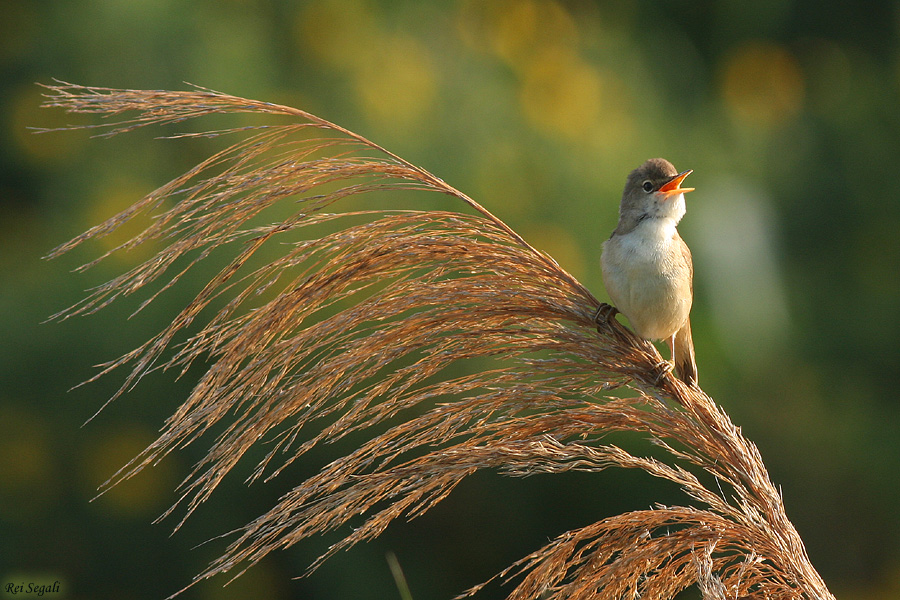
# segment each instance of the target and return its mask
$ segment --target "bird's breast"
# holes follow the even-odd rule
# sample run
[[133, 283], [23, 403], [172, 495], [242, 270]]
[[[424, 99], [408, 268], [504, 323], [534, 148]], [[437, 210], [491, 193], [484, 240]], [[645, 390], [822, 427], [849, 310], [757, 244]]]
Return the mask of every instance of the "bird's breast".
[[668, 220], [653, 219], [642, 223], [628, 233], [615, 235], [604, 244], [602, 259], [604, 284], [614, 304], [630, 320], [637, 334], [648, 339], [661, 339], [669, 337], [682, 327], [688, 317], [692, 301], [691, 282], [691, 268], [682, 249], [683, 242], [677, 235], [674, 224]]

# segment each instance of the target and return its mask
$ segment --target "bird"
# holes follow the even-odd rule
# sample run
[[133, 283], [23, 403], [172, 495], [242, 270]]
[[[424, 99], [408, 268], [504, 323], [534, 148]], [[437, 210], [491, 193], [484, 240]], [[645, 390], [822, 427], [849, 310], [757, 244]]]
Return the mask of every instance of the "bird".
[[[698, 385], [698, 376], [690, 325], [690, 314], [693, 297], [693, 264], [690, 250], [677, 231], [677, 226], [686, 212], [684, 194], [695, 189], [681, 187], [682, 182], [693, 170], [678, 172], [670, 162], [660, 157], [646, 161], [628, 175], [622, 196], [617, 227], [602, 247], [601, 260], [603, 282], [614, 307], [607, 314], [607, 319], [613, 318], [616, 311], [625, 315], [638, 337], [649, 340], [665, 340], [671, 351], [672, 363], [667, 364], [666, 373], [674, 368], [678, 377], [689, 385]], [[598, 323], [604, 307], [597, 311]]]

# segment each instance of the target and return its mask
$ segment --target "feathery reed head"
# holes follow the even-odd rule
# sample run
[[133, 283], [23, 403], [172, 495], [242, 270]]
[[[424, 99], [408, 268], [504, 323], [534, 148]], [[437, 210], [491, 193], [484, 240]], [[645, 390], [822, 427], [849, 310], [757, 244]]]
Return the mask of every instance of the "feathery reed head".
[[[232, 257], [173, 320], [144, 345], [105, 365], [97, 377], [119, 367], [130, 369], [118, 397], [154, 369], [185, 371], [198, 358], [210, 365], [156, 440], [105, 484], [111, 487], [219, 424], [225, 428], [178, 491], [183, 520], [202, 504], [249, 449], [270, 442], [251, 479], [271, 479], [314, 446], [365, 431], [369, 440], [300, 483], [265, 514], [241, 528], [225, 553], [195, 580], [227, 572], [239, 573], [271, 552], [332, 529], [345, 534], [312, 568], [335, 552], [379, 535], [395, 518], [420, 516], [478, 469], [493, 469], [511, 476], [633, 467], [678, 484], [693, 502], [690, 506], [659, 506], [615, 516], [560, 536], [498, 575], [517, 583], [508, 598], [669, 598], [695, 584], [706, 598], [833, 598], [810, 563], [757, 450], [703, 391], [685, 386], [660, 367], [659, 352], [614, 322], [598, 325], [593, 318], [600, 303], [577, 280], [478, 203], [431, 174], [354, 133], [298, 109], [239, 98], [200, 88], [181, 92], [91, 88], [59, 82], [49, 86], [45, 106], [115, 117], [97, 126], [106, 135], [218, 113], [251, 112], [286, 118], [287, 123], [187, 135], [238, 136], [236, 141], [115, 216], [51, 252], [53, 258], [144, 213], [153, 217], [148, 228], [109, 253], [151, 242], [160, 249], [148, 260], [99, 287], [56, 318], [91, 313], [156, 281], [162, 282], [140, 308], [190, 273], [216, 249], [226, 248]], [[371, 191], [435, 191], [461, 200], [470, 212], [363, 210], [328, 213], [342, 198]], [[602, 440], [612, 431], [633, 431], [649, 437], [666, 451], [667, 460], [637, 456]], [[451, 365], [476, 358], [491, 366], [462, 375]], [[175, 344], [207, 307], [213, 311], [181, 345]], [[282, 207], [277, 222], [259, 222], [268, 207]], [[628, 397], [609, 397], [608, 390], [625, 385], [634, 392]], [[699, 472], [716, 481], [714, 490], [700, 481]], [[363, 525], [349, 529], [349, 520], [364, 516]]]

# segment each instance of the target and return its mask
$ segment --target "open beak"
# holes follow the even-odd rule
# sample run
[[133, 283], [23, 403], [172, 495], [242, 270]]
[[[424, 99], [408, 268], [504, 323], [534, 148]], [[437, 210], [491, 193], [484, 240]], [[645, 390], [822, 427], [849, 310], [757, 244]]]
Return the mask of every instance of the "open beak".
[[669, 181], [660, 187], [659, 191], [667, 196], [686, 193], [694, 190], [694, 188], [684, 188], [680, 187], [681, 184], [686, 177], [693, 172], [689, 169], [675, 176]]

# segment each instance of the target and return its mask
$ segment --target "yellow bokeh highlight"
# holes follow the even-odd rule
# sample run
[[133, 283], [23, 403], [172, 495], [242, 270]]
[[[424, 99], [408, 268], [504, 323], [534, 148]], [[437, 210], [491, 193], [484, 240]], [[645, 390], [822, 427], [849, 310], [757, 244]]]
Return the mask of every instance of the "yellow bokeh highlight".
[[[85, 225], [84, 229], [102, 222], [127, 209], [153, 189], [143, 182], [120, 174], [108, 180], [98, 183], [94, 192], [94, 197], [83, 217]], [[104, 252], [114, 249], [143, 232], [152, 222], [150, 215], [142, 213], [134, 216], [109, 234], [96, 238]], [[156, 246], [152, 240], [123, 252], [115, 252], [112, 256], [129, 264], [148, 259]]]
[[557, 2], [543, 1], [502, 1], [496, 24], [496, 29], [492, 41], [495, 52], [514, 66], [543, 47], [552, 46], [575, 47], [578, 42], [577, 28], [570, 15]]
[[364, 0], [322, 0], [309, 4], [298, 16], [295, 33], [300, 45], [311, 52], [316, 59], [328, 66], [351, 70], [366, 60], [367, 50], [371, 49], [378, 35], [376, 17], [371, 3]]
[[573, 51], [563, 47], [548, 47], [524, 67], [520, 98], [523, 112], [527, 119], [535, 128], [552, 137], [559, 137], [566, 141], [596, 142], [600, 144], [623, 144], [631, 135], [633, 128], [627, 105], [628, 94], [626, 86], [616, 74], [609, 71], [602, 71], [589, 64]]
[[752, 41], [741, 46], [727, 57], [723, 65], [720, 83], [720, 93], [731, 114], [739, 121], [751, 126], [773, 127], [792, 119], [802, 109], [805, 93], [805, 85], [803, 73], [794, 55], [782, 46], [770, 42]]
[[384, 124], [419, 125], [432, 109], [437, 95], [437, 84], [433, 66], [425, 47], [414, 38], [398, 36], [389, 38], [379, 49], [376, 57], [357, 70], [355, 82], [358, 97], [368, 117], [373, 121]]
[[[283, 571], [279, 569], [277, 559], [271, 556], [264, 558], [250, 569], [224, 584], [217, 578], [202, 580], [195, 588], [197, 596], [200, 600], [232, 600], [265, 599], [270, 600], [279, 599], [298, 598], [297, 594], [291, 594], [288, 584], [289, 579]], [[298, 596], [304, 598], [309, 596]]]
[[11, 90], [10, 111], [6, 117], [19, 150], [33, 162], [38, 163], [61, 160], [73, 154], [87, 143], [88, 137], [81, 132], [65, 132], [39, 133], [33, 128], [54, 129], [87, 124], [88, 120], [84, 116], [67, 113], [59, 109], [44, 109], [40, 108], [45, 90], [37, 85], [27, 84]]
[[548, 137], [568, 143], [584, 143], [600, 148], [613, 145], [620, 151], [633, 140], [634, 131], [629, 90], [622, 77], [610, 69], [597, 66], [582, 56], [582, 37], [576, 21], [563, 5], [552, 0], [503, 0], [489, 3], [474, 0], [461, 3], [457, 21], [458, 32], [463, 41], [476, 50], [496, 56], [511, 67], [519, 79], [519, 102], [524, 117], [531, 126]]
[[[0, 479], [3, 483], [1, 496], [24, 497], [39, 493], [45, 501], [49, 493], [49, 489], [54, 486], [54, 463], [47, 422], [36, 413], [16, 408], [12, 405], [0, 406], [0, 422], [4, 424], [5, 433], [0, 438]], [[30, 505], [9, 507], [6, 497], [0, 503], [7, 511], [26, 512], [35, 507]]]
[[488, 2], [481, 0], [468, 0], [461, 3], [457, 23], [460, 38], [470, 46], [481, 51], [493, 53], [514, 67], [521, 65], [547, 45], [575, 47], [578, 43], [578, 30], [572, 17], [559, 3], [551, 0], [500, 0]]
[[412, 35], [385, 30], [373, 5], [362, 0], [322, 0], [312, 4], [299, 14], [296, 29], [298, 43], [325, 66], [345, 72], [352, 82], [356, 97], [367, 118], [377, 124], [394, 129], [412, 128], [421, 126], [433, 107], [437, 97], [437, 77], [429, 49]]
[[[153, 439], [152, 431], [134, 427], [120, 427], [106, 435], [96, 435], [83, 453], [82, 464], [87, 494], [93, 496], [97, 487], [113, 476], [118, 470], [143, 451]], [[149, 514], [157, 513], [165, 504], [176, 481], [169, 460], [153, 466], [149, 466], [133, 477], [116, 485], [104, 493], [101, 497], [103, 504], [125, 517], [145, 517]]]

